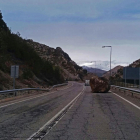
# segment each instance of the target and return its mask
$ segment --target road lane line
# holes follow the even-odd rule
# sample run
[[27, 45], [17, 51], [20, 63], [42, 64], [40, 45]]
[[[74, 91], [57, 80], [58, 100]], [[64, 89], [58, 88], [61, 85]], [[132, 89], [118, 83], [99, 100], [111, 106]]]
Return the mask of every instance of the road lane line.
[[140, 110], [140, 107], [131, 102], [124, 98], [113, 92], [112, 91], [113, 94], [119, 97], [133, 106]]
[[[29, 98], [27, 98], [24, 100], [19, 101], [12, 103], [7, 104], [7, 105], [0, 106], [0, 109], [5, 107], [19, 103], [31, 100], [37, 98], [45, 96], [56, 92], [58, 91], [53, 91], [55, 92], [51, 92], [47, 94], [45, 93], [46, 94], [42, 93], [41, 95]], [[72, 85], [73, 87], [73, 84], [69, 87], [61, 90], [64, 90], [70, 88]]]
[[[17, 102], [11, 103], [6, 105], [0, 106], [0, 108], [6, 107], [11, 105], [19, 103], [30, 100], [40, 97], [48, 95], [52, 93], [55, 93], [53, 92], [50, 93], [41, 95], [34, 97], [33, 97], [23, 100]], [[55, 90], [55, 92], [56, 92], [56, 91]]]
[[81, 92], [69, 103], [62, 109], [53, 117], [45, 124], [36, 132], [27, 139], [28, 140], [39, 140], [40, 138], [42, 139], [45, 135], [46, 137], [46, 133], [47, 135], [51, 129], [55, 124], [56, 126], [56, 122], [57, 124], [59, 120], [64, 116], [68, 109], [70, 109], [74, 104], [79, 97], [79, 96], [83, 94], [85, 89], [85, 86], [83, 86], [83, 88]]

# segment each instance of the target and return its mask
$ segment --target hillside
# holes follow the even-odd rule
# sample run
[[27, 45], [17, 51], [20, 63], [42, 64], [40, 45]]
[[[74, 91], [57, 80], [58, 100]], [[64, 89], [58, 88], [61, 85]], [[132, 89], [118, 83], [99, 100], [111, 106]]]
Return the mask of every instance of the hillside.
[[135, 61], [128, 66], [130, 67], [140, 67], [140, 59], [139, 59]]
[[59, 47], [55, 49], [50, 47], [49, 46], [38, 43], [31, 40], [26, 40], [21, 37], [19, 32], [16, 34], [11, 32], [4, 21], [3, 20], [2, 13], [0, 13], [0, 90], [11, 89], [12, 89], [13, 85], [13, 80], [10, 76], [10, 70], [12, 65], [19, 65], [19, 78], [16, 79], [16, 88], [35, 87], [47, 87], [54, 84], [63, 83], [65, 79], [74, 80], [80, 80], [83, 78], [84, 74], [84, 70], [80, 67], [73, 61], [71, 59], [67, 53], [66, 53]]
[[[121, 80], [123, 77], [123, 66], [118, 66], [116, 67], [111, 70], [112, 72], [112, 78], [111, 76], [112, 80]], [[127, 66], [128, 67], [135, 67], [133, 68], [137, 67], [140, 67], [140, 59], [137, 60]], [[110, 71], [107, 72], [103, 75], [104, 77], [109, 78], [110, 74]]]
[[[121, 65], [117, 66], [112, 69], [111, 70], [112, 79], [113, 78], [117, 79], [120, 78], [118, 79], [122, 78], [122, 72], [123, 66], [119, 66]], [[102, 75], [104, 76], [102, 77], [106, 77], [108, 80], [110, 76], [110, 70], [108, 71]]]
[[12, 65], [19, 65], [19, 78], [16, 79], [16, 88], [29, 87], [47, 87], [55, 84], [62, 83], [66, 80], [84, 80], [84, 76], [86, 75], [87, 71], [82, 69], [84, 68], [79, 66], [73, 61], [71, 59], [68, 54], [63, 51], [60, 47], [54, 48], [48, 46], [34, 41], [30, 39], [23, 39], [18, 31], [16, 34], [11, 31], [3, 20], [2, 13], [0, 13], [0, 90], [8, 89], [12, 89], [13, 80], [10, 76], [10, 70]]
[[73, 80], [83, 80], [83, 78], [86, 73], [83, 69], [83, 68], [79, 66], [73, 61], [71, 59], [68, 54], [63, 51], [60, 47], [58, 47], [55, 49], [46, 45], [38, 43], [39, 42], [34, 42], [33, 40], [29, 39], [27, 40], [26, 40], [29, 45], [36, 51], [43, 60], [48, 61], [54, 65], [60, 67], [61, 69], [61, 74], [63, 75], [64, 79]]

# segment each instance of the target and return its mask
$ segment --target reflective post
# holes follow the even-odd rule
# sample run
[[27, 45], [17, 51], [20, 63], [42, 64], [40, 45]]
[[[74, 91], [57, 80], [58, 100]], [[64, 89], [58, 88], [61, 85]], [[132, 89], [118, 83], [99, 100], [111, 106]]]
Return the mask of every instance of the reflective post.
[[[15, 89], [15, 84], [16, 72], [16, 64], [15, 66], [14, 70], [15, 69], [14, 73], [13, 84], [13, 89]], [[16, 97], [16, 93], [15, 91], [15, 95]]]

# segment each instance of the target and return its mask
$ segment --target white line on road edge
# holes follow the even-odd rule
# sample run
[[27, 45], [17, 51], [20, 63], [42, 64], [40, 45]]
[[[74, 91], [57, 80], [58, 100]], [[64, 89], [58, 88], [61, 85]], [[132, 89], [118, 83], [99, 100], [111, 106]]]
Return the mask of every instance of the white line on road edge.
[[133, 106], [140, 110], [140, 107], [127, 100], [124, 98], [113, 92], [112, 91], [113, 94], [119, 97]]
[[[43, 130], [48, 126], [55, 120], [60, 116], [61, 116], [61, 115], [63, 112], [71, 107], [72, 104], [73, 106], [73, 103], [77, 100], [80, 95], [84, 93], [85, 87], [84, 85], [83, 88], [81, 92], [69, 103], [61, 110], [53, 117], [45, 124], [43, 125], [45, 126], [43, 126], [36, 132], [27, 139], [28, 140], [34, 140], [34, 138], [38, 138], [35, 136], [39, 135], [42, 131], [45, 132]], [[47, 133], [44, 135], [45, 136]]]
[[33, 97], [23, 100], [12, 103], [6, 105], [0, 106], [0, 108], [6, 107], [11, 105], [19, 103], [30, 100], [40, 97], [48, 95], [52, 93], [55, 93], [53, 92], [50, 93], [41, 95], [34, 97]]
[[[0, 109], [5, 107], [19, 103], [23, 102], [34, 99], [36, 98], [45, 96], [56, 92], [56, 91], [52, 92], [51, 92], [47, 94], [46, 93], [42, 93], [41, 95], [29, 98], [27, 98], [24, 100], [19, 101], [12, 103], [10, 103], [6, 105], [0, 106]], [[64, 90], [69, 88], [74, 85], [73, 84], [72, 82], [72, 85], [67, 88], [66, 88], [60, 90]]]

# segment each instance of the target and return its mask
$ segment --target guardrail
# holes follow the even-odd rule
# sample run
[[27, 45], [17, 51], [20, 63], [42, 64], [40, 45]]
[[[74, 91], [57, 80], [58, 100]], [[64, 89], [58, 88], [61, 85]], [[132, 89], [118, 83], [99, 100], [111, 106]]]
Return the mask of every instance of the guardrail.
[[62, 83], [64, 84], [59, 84], [55, 85], [48, 89], [34, 88], [30, 88], [16, 89], [8, 90], [0, 91], [0, 95], [4, 95], [8, 94], [8, 93], [13, 95], [16, 96], [17, 96], [17, 92], [22, 91], [23, 92], [24, 91], [28, 91], [29, 94], [29, 91], [33, 90], [40, 91], [45, 91], [49, 92], [51, 90], [56, 87], [67, 85], [69, 84], [67, 83]]
[[51, 90], [56, 87], [67, 85], [68, 85], [68, 83], [64, 83], [62, 84], [58, 84], [53, 86], [48, 90]]
[[136, 94], [140, 94], [140, 90], [137, 90], [129, 88], [122, 87], [113, 85], [111, 85], [111, 87], [118, 88], [121, 90], [126, 91], [126, 90], [130, 92], [131, 92], [131, 93], [133, 97], [134, 92]]

